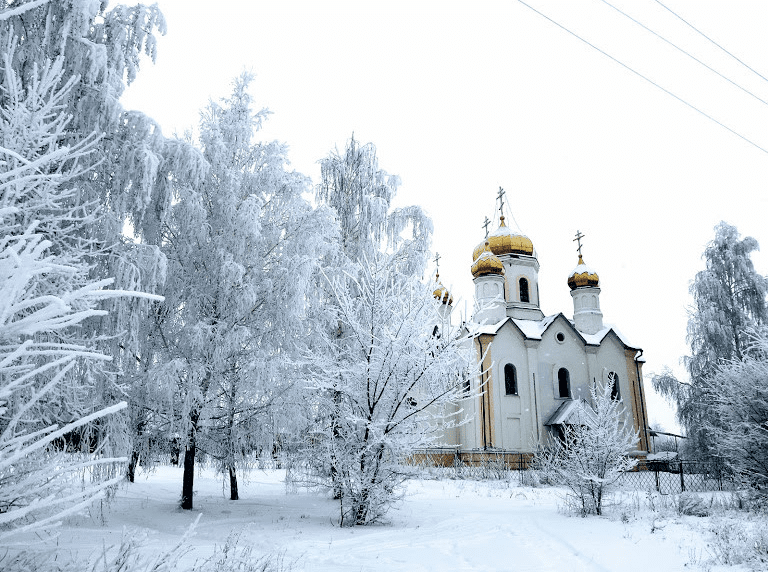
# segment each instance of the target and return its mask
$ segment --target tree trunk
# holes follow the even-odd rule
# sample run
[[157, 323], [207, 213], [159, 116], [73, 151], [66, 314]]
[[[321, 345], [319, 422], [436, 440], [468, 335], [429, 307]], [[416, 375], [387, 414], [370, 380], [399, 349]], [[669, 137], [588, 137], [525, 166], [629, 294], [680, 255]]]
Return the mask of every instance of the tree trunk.
[[183, 483], [181, 501], [181, 508], [185, 510], [193, 510], [194, 474], [196, 450], [196, 429], [199, 418], [199, 412], [193, 410], [190, 415], [191, 426], [189, 430], [188, 440], [184, 454]]
[[127, 478], [129, 482], [134, 483], [136, 467], [137, 467], [139, 459], [139, 453], [135, 448], [132, 452], [131, 458], [128, 464], [127, 471]]
[[187, 445], [184, 456], [183, 486], [181, 500], [181, 508], [185, 510], [193, 510], [194, 467], [196, 448], [193, 437], [191, 442]]
[[230, 465], [229, 469], [230, 489], [230, 500], [239, 500], [238, 490], [238, 486], [235, 467]]

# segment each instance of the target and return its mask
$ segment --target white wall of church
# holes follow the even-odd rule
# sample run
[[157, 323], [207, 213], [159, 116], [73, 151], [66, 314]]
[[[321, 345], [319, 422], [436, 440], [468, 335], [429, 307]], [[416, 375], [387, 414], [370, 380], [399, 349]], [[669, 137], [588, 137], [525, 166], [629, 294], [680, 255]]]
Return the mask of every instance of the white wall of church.
[[[494, 420], [495, 446], [507, 449], [516, 449], [527, 448], [530, 435], [535, 428], [532, 422], [532, 393], [529, 381], [531, 377], [525, 344], [518, 331], [508, 323], [497, 334], [491, 349], [493, 361], [493, 401], [497, 404], [496, 409], [497, 413]], [[517, 395], [506, 395], [505, 368], [506, 364], [512, 364], [516, 369]]]

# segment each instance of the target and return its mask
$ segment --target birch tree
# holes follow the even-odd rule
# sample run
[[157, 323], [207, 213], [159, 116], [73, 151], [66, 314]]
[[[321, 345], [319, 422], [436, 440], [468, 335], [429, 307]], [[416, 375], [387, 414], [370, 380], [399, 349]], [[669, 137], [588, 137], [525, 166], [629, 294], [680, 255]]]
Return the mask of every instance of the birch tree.
[[[87, 204], [94, 218], [75, 233], [49, 233], [44, 226], [37, 227], [57, 253], [86, 242], [91, 246], [82, 253], [90, 266], [89, 275], [94, 281], [112, 276], [118, 289], [158, 292], [164, 276], [164, 257], [159, 247], [160, 229], [170, 210], [172, 181], [200, 179], [204, 163], [189, 143], [164, 137], [156, 123], [140, 112], [124, 110], [118, 99], [124, 90], [137, 76], [143, 57], [153, 62], [156, 56], [156, 34], [165, 32], [165, 21], [156, 5], [108, 6], [108, 2], [36, 0], [3, 1], [0, 16], [0, 49], [4, 50], [6, 71], [12, 69], [19, 93], [35, 92], [39, 69], [55, 61], [61, 62], [61, 85], [72, 83], [57, 103], [63, 113], [59, 139], [61, 146], [74, 146], [94, 133], [100, 133], [89, 154], [80, 158], [81, 172], [76, 176], [78, 192], [60, 208], [73, 209]], [[147, 364], [151, 362], [153, 338], [146, 319], [151, 307], [145, 300], [134, 298], [115, 298], [104, 303], [109, 315], [85, 319], [77, 330], [67, 331], [72, 342], [90, 345], [113, 357], [110, 362], [84, 361], [69, 376], [88, 381], [92, 387], [90, 407], [100, 407], [120, 396], [131, 396], [131, 414], [114, 416], [94, 434], [82, 436], [84, 444], [111, 435], [110, 442], [126, 441], [135, 432], [141, 433], [144, 411], [136, 400], [147, 392], [141, 390]], [[0, 93], [0, 101], [4, 107], [12, 104], [6, 91]], [[122, 235], [126, 222], [133, 231], [133, 241]]]
[[181, 186], [165, 235], [168, 255], [167, 295], [159, 321], [168, 361], [152, 374], [156, 379], [173, 380], [167, 394], [175, 401], [170, 404], [171, 434], [179, 434], [184, 455], [184, 477], [181, 507], [189, 510], [193, 505], [194, 464], [199, 452], [208, 455], [229, 480], [231, 498], [238, 498], [236, 472], [247, 455], [259, 446], [259, 436], [271, 442], [273, 435], [262, 427], [268, 408], [286, 390], [291, 378], [284, 373], [297, 339], [302, 336], [307, 286], [325, 246], [325, 230], [331, 223], [324, 209], [315, 211], [301, 195], [309, 191], [309, 179], [287, 169], [286, 147], [278, 143], [253, 143], [254, 134], [268, 114], [264, 109], [254, 113], [248, 87], [251, 78], [246, 73], [235, 81], [232, 95], [221, 103], [211, 103], [202, 115], [200, 143], [209, 168], [202, 184]]
[[697, 274], [691, 286], [694, 303], [688, 323], [688, 341], [691, 347], [691, 355], [685, 359], [690, 381], [679, 381], [669, 371], [653, 378], [653, 387], [676, 403], [678, 418], [688, 434], [691, 454], [713, 455], [713, 429], [718, 424], [712, 407], [721, 388], [711, 383], [715, 372], [720, 365], [744, 359], [755, 346], [750, 342], [750, 335], [768, 322], [768, 308], [766, 304], [768, 281], [755, 271], [750, 255], [759, 248], [757, 242], [752, 236], [741, 239], [735, 227], [722, 222], [715, 229], [715, 239], [706, 246], [704, 256], [706, 268]]
[[4, 56], [0, 90], [0, 205], [0, 537], [53, 524], [67, 514], [82, 509], [121, 477], [101, 481], [82, 488], [79, 481], [84, 471], [97, 475], [125, 459], [105, 455], [105, 443], [88, 455], [62, 454], [60, 444], [68, 434], [99, 422], [125, 408], [126, 402], [114, 403], [94, 411], [88, 394], [93, 388], [72, 376], [88, 362], [107, 362], [111, 358], [86, 345], [71, 342], [73, 331], [85, 321], [107, 314], [98, 304], [105, 298], [140, 294], [109, 289], [112, 279], [92, 280], [85, 254], [94, 246], [83, 229], [98, 220], [92, 204], [81, 202], [78, 181], [87, 170], [86, 165], [99, 140], [95, 134], [75, 142], [64, 133], [70, 118], [63, 104], [73, 88], [76, 80], [63, 81], [63, 58], [32, 66], [31, 79], [24, 88], [10, 63], [16, 45], [11, 42]]

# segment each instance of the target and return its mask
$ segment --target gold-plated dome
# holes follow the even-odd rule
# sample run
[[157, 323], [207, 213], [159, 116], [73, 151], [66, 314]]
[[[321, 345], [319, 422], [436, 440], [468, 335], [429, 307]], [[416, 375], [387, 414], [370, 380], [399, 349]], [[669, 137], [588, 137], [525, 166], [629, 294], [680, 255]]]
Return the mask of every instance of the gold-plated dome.
[[436, 273], [435, 282], [437, 286], [433, 293], [434, 298], [440, 301], [444, 304], [448, 305], [452, 305], [453, 301], [453, 298], [447, 288], [445, 288], [439, 280], [439, 273]]
[[[500, 227], [486, 239], [490, 246], [491, 252], [496, 255], [513, 254], [522, 254], [532, 256], [534, 251], [533, 245], [530, 239], [525, 236], [511, 231], [505, 224], [505, 218], [502, 214], [500, 218]], [[473, 261], [477, 260], [484, 249], [485, 245], [485, 241], [477, 246], [473, 252]]]
[[474, 278], [490, 274], [504, 275], [504, 266], [500, 259], [491, 251], [489, 242], [487, 239], [483, 246], [484, 248], [477, 257], [471, 269]]
[[583, 287], [597, 287], [599, 284], [599, 275], [585, 264], [580, 253], [578, 264], [577, 266], [570, 275], [567, 282], [571, 290]]

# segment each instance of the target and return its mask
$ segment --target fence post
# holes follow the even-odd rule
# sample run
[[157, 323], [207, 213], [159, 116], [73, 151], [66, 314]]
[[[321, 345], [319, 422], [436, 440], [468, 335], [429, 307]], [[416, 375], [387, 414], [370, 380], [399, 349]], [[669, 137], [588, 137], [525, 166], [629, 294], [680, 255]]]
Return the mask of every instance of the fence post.
[[655, 463], [654, 464], [655, 481], [657, 492], [661, 493], [660, 492], [660, 485], [659, 468], [659, 464]]
[[680, 474], [681, 488], [681, 492], [685, 492], [684, 471], [684, 466], [683, 461], [680, 461]]

